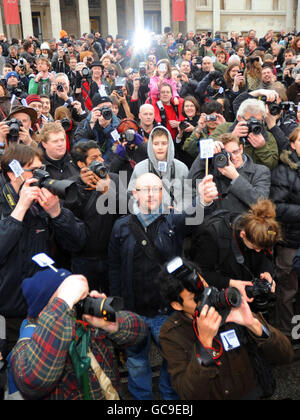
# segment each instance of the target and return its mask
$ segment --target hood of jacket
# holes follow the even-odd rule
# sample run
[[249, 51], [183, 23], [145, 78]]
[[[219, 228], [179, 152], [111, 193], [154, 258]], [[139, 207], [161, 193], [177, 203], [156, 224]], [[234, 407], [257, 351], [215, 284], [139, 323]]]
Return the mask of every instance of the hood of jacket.
[[167, 128], [166, 128], [162, 126], [158, 126], [154, 128], [150, 134], [148, 142], [148, 157], [152, 164], [156, 172], [160, 173], [159, 169], [158, 168], [158, 162], [155, 156], [155, 154], [153, 148], [153, 136], [156, 130], [162, 130], [166, 133], [168, 140], [168, 146], [167, 161], [168, 165], [167, 170], [167, 175], [169, 179], [171, 177], [172, 167], [175, 157], [175, 149], [174, 142], [170, 133]]
[[300, 169], [300, 160], [297, 155], [295, 151], [288, 149], [290, 150], [284, 150], [280, 156], [280, 161], [286, 165], [290, 167], [289, 168], [293, 170], [297, 170]]

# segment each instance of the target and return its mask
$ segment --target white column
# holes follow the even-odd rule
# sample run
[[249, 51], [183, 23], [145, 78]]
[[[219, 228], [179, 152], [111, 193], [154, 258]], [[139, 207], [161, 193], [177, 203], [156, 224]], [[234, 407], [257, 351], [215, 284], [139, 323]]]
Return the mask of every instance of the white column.
[[0, 32], [1, 34], [4, 33], [4, 28], [2, 14], [1, 4], [0, 6]]
[[30, 0], [21, 0], [20, 4], [21, 4], [22, 25], [23, 29], [23, 37], [25, 38], [33, 35], [33, 30], [32, 17]]
[[213, 28], [214, 34], [216, 31], [220, 31], [220, 0], [213, 0]]
[[107, 0], [107, 10], [108, 30], [108, 34], [113, 36], [115, 38], [118, 33], [118, 26], [117, 9], [117, 5], [116, 0]]
[[296, 32], [297, 34], [300, 30], [300, 1], [298, 1], [298, 4], [296, 12]]
[[171, 27], [171, 15], [170, 0], [161, 0], [161, 31], [162, 35], [164, 32], [164, 28], [167, 27]]
[[62, 27], [61, 17], [60, 2], [59, 0], [50, 0], [50, 8], [51, 20], [52, 32], [52, 36], [58, 40], [59, 40], [60, 36], [60, 32], [63, 28]]
[[80, 36], [84, 33], [90, 33], [91, 31], [90, 19], [89, 10], [89, 4], [88, 0], [78, 0], [77, 2], [78, 6], [78, 10], [80, 29]]
[[196, 0], [187, 0], [187, 32], [195, 32], [196, 30]]
[[135, 29], [141, 28], [144, 29], [144, 7], [143, 0], [134, 0], [134, 4], [135, 20]]
[[285, 28], [287, 32], [290, 32], [294, 30], [294, 24], [295, 26], [294, 19], [294, 1], [292, 0], [287, 0], [286, 7], [286, 21]]

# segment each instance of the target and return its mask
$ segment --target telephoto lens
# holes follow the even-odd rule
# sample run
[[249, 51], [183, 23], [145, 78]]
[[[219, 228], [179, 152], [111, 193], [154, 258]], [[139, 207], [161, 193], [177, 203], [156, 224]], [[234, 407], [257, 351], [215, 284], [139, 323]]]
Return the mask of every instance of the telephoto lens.
[[88, 315], [93, 316], [98, 318], [102, 318], [106, 321], [111, 322], [116, 322], [116, 313], [122, 310], [124, 306], [123, 298], [117, 297], [99, 298], [97, 299], [89, 297], [84, 300], [78, 303], [76, 306], [77, 315], [78, 319], [82, 319], [83, 315]]

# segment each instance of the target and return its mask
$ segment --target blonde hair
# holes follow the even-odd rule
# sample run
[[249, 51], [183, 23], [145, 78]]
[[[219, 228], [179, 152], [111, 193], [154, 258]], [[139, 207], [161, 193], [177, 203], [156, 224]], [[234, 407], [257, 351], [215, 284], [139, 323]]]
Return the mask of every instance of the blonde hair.
[[66, 134], [60, 122], [52, 122], [44, 125], [39, 135], [39, 140], [44, 143], [47, 143], [49, 134], [63, 132], [66, 139]]

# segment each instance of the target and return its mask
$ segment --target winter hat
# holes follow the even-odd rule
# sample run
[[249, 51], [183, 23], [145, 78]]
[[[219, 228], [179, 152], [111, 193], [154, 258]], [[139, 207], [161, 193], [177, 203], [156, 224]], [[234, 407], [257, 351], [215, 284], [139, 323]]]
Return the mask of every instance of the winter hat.
[[103, 96], [102, 96], [98, 93], [93, 96], [92, 101], [93, 108], [95, 108], [99, 105], [105, 103], [112, 103], [112, 101], [109, 97]]
[[61, 30], [60, 33], [60, 39], [63, 39], [68, 37], [68, 33], [64, 30]]
[[51, 269], [46, 270], [37, 272], [33, 277], [25, 279], [22, 284], [22, 291], [28, 306], [28, 316], [31, 318], [37, 318], [40, 313], [46, 306], [53, 295], [66, 278], [72, 275], [68, 270], [61, 269], [56, 272]]
[[15, 77], [19, 80], [20, 79], [18, 73], [14, 71], [9, 72], [6, 76], [6, 80], [7, 82], [10, 77]]
[[26, 101], [28, 106], [33, 102], [38, 102], [42, 103], [40, 96], [35, 94], [33, 94], [28, 96], [27, 95]]

